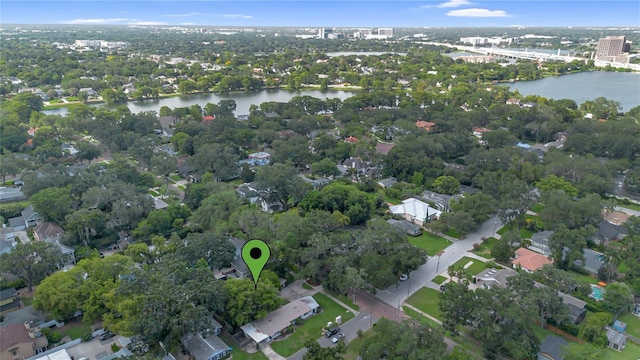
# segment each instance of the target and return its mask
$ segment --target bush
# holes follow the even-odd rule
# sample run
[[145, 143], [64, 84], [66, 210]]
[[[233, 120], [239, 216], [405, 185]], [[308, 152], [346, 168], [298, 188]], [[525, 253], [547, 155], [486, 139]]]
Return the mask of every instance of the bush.
[[62, 338], [62, 335], [56, 332], [49, 328], [46, 328], [41, 330], [42, 334], [47, 337], [48, 341], [53, 344], [56, 343], [60, 342]]
[[474, 243], [473, 246], [474, 250], [479, 250], [481, 246], [481, 244], [479, 243]]
[[120, 348], [117, 344], [113, 343], [111, 345], [111, 349], [114, 353], [120, 350]]
[[489, 269], [493, 268], [495, 269], [502, 268], [496, 262], [492, 261], [488, 261], [486, 262], [485, 263], [485, 268]]
[[363, 335], [363, 331], [362, 329], [358, 329], [356, 333], [359, 338], [361, 338]]
[[11, 289], [13, 288], [18, 289], [25, 287], [26, 287], [25, 281], [21, 279], [17, 279], [15, 280], [9, 281], [5, 281], [3, 280], [0, 284], [0, 290]]

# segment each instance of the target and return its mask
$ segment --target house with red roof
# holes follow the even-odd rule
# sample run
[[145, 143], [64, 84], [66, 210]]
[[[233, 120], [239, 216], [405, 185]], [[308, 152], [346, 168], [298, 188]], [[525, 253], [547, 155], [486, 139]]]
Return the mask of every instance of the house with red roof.
[[215, 116], [209, 115], [205, 116], [204, 116], [202, 121], [201, 122], [202, 125], [209, 125], [215, 120]]
[[543, 255], [528, 249], [524, 248], [520, 248], [515, 251], [515, 258], [512, 262], [512, 266], [516, 269], [521, 268], [527, 272], [532, 273], [541, 268], [545, 265], [553, 263], [552, 261]]
[[354, 144], [358, 142], [359, 141], [356, 137], [350, 136], [348, 136], [344, 141], [348, 143]]
[[417, 120], [415, 124], [418, 128], [422, 128], [429, 132], [433, 130], [433, 128], [437, 125], [433, 122], [430, 122], [421, 120]]

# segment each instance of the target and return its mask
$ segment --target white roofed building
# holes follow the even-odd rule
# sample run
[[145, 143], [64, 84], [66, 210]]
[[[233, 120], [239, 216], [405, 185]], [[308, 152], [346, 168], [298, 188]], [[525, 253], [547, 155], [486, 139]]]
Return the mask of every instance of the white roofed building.
[[389, 207], [390, 211], [395, 215], [400, 216], [416, 225], [423, 226], [428, 222], [439, 219], [442, 213], [442, 211], [430, 207], [429, 204], [414, 198], [408, 198], [410, 199], [403, 200], [401, 204], [397, 205], [393, 205]]

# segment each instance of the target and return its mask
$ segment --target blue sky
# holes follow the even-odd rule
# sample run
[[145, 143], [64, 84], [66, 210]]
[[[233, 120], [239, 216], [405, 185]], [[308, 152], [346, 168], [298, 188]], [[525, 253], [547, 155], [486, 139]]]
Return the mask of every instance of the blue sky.
[[150, 0], [136, 1], [110, 0], [95, 1], [89, 0], [63, 1], [1, 0], [0, 5], [0, 23], [23, 24], [178, 25], [261, 26], [358, 27], [476, 27], [521, 25], [526, 26], [607, 26], [613, 27], [640, 26], [640, 1], [635, 0], [611, 1], [604, 0], [594, 1], [511, 0], [499, 1], [466, 0], [386, 1], [345, 1], [339, 0], [329, 1], [299, 0], [282, 1], [254, 0], [219, 1], [213, 0], [189, 1]]

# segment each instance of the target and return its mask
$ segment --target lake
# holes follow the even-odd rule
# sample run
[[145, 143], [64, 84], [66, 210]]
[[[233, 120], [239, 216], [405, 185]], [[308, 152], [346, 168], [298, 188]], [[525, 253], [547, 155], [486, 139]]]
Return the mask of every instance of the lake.
[[[166, 106], [172, 109], [179, 107], [188, 107], [197, 104], [204, 108], [207, 103], [217, 103], [221, 100], [235, 100], [236, 104], [236, 115], [248, 115], [251, 105], [259, 105], [265, 102], [275, 101], [276, 102], [287, 102], [297, 96], [310, 96], [323, 99], [330, 98], [337, 98], [344, 100], [356, 94], [356, 92], [350, 91], [336, 90], [322, 91], [318, 90], [300, 91], [292, 91], [281, 89], [266, 90], [251, 92], [237, 92], [225, 94], [216, 94], [212, 93], [202, 94], [196, 94], [172, 97], [162, 98], [156, 100], [130, 101], [125, 104], [133, 114], [143, 111], [154, 111], [158, 112], [162, 106]], [[43, 113], [65, 116], [68, 111], [66, 107], [56, 109], [44, 110]], [[93, 104], [90, 106], [107, 106], [104, 104]]]
[[640, 73], [632, 73], [593, 71], [529, 81], [522, 81], [508, 85], [511, 91], [517, 90], [523, 95], [537, 95], [552, 99], [572, 99], [579, 105], [588, 100], [593, 100], [598, 97], [602, 97], [619, 102], [625, 112], [640, 104]]

